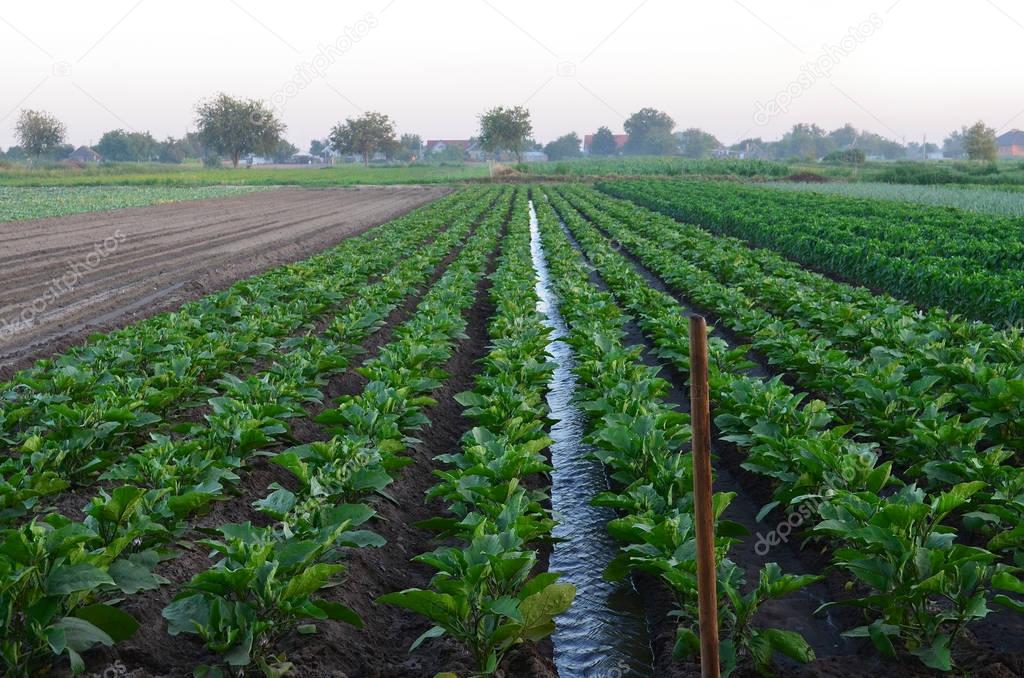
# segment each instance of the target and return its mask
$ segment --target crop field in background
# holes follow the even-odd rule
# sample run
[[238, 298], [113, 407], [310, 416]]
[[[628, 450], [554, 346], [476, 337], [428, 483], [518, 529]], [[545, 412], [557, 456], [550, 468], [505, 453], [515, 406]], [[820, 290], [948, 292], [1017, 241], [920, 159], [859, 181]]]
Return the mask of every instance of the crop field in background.
[[785, 192], [731, 183], [687, 182], [626, 182], [601, 185], [611, 194], [633, 200], [687, 222], [696, 223], [716, 233], [738, 237], [758, 246], [772, 248], [792, 259], [854, 283], [880, 289], [925, 308], [935, 306], [997, 324], [1020, 323], [1024, 315], [1024, 221], [994, 215], [809, 192]]
[[775, 189], [840, 195], [851, 197], [909, 202], [924, 205], [953, 207], [957, 209], [1019, 218], [1024, 217], [1024, 195], [1021, 191], [995, 188], [951, 186], [941, 185], [936, 186], [876, 183], [799, 183], [778, 182], [767, 184]]
[[674, 157], [653, 156], [643, 157], [588, 158], [538, 163], [528, 163], [519, 167], [526, 173], [542, 176], [574, 176], [655, 175], [672, 176], [705, 175], [709, 176], [726, 175], [745, 177], [784, 177], [792, 172], [786, 163], [754, 160], [729, 160], [723, 159], [705, 160]]
[[153, 163], [106, 163], [98, 166], [74, 169], [63, 167], [48, 168], [0, 167], [0, 186], [167, 186], [171, 187], [224, 186], [267, 186], [288, 185], [319, 187], [365, 184], [420, 183], [440, 183], [488, 177], [490, 171], [486, 164], [445, 164], [394, 166], [385, 165], [365, 167], [359, 164], [328, 166], [294, 166], [283, 168], [239, 167], [205, 168], [195, 164], [173, 165]]
[[[0, 258], [0, 376], [8, 376], [13, 368], [29, 364], [33, 355], [81, 341], [90, 334], [167, 310], [269, 268], [306, 257], [343, 239], [444, 195], [449, 190], [439, 185], [310, 189], [287, 187], [270, 190], [171, 189], [119, 188], [117, 194], [186, 197], [223, 196], [205, 200], [190, 200], [140, 208], [85, 212], [67, 217], [0, 223], [4, 235]], [[106, 188], [2, 189], [18, 199], [38, 191], [102, 196], [114, 191]], [[96, 208], [101, 205], [84, 199], [78, 206]]]
[[[374, 224], [311, 256], [237, 281], [171, 310], [73, 344], [0, 383], [0, 622], [7, 630], [0, 647], [5, 676], [70, 669], [98, 674], [113, 665], [146, 675], [268, 675], [431, 676], [441, 672], [554, 677], [560, 620], [573, 619], [586, 592], [570, 574], [547, 571], [557, 525], [577, 519], [560, 511], [552, 484], [553, 407], [547, 399], [555, 379], [571, 379], [582, 420], [574, 433], [610, 483], [590, 501], [610, 509], [608, 561], [591, 563], [607, 581], [633, 581], [644, 608], [652, 676], [699, 676], [687, 316], [697, 311], [709, 318], [718, 580], [723, 666], [734, 675], [1021, 675], [1024, 671], [1024, 392], [1024, 249], [1020, 219], [949, 208], [726, 182], [642, 178], [624, 181], [481, 184], [407, 198], [409, 212], [367, 215]], [[289, 195], [316, 202], [315, 223], [331, 223], [333, 193], [283, 189], [226, 199], [254, 220]], [[663, 175], [702, 168], [676, 162], [629, 165], [630, 173]], [[538, 262], [543, 262], [556, 308], [540, 303]], [[585, 169], [598, 175], [626, 173], [616, 161], [593, 161]], [[552, 348], [553, 309], [564, 319], [558, 352]], [[757, 173], [789, 172], [764, 163]]]
[[244, 187], [157, 188], [120, 186], [98, 187], [60, 187], [32, 188], [0, 186], [0, 222], [50, 217], [79, 213], [166, 203], [234, 195], [253, 191], [258, 189]]

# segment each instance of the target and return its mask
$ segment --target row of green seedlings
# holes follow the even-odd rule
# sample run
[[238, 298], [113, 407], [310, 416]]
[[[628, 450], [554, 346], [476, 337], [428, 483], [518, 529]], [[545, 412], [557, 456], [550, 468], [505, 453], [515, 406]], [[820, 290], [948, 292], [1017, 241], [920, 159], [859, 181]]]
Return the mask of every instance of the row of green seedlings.
[[[730, 349], [723, 341], [710, 341], [712, 360], [710, 384], [715, 420], [723, 438], [758, 458], [757, 464], [744, 464], [748, 470], [770, 476], [777, 484], [776, 497], [786, 512], [777, 528], [759, 536], [758, 552], [768, 552], [788, 539], [795, 528], [807, 529], [807, 535], [830, 546], [834, 567], [850, 575], [850, 597], [823, 605], [821, 611], [838, 604], [863, 609], [866, 624], [844, 632], [850, 637], [869, 638], [883, 655], [896, 657], [899, 648], [914, 655], [931, 668], [951, 670], [951, 645], [967, 623], [987, 617], [990, 603], [1014, 609], [1022, 607], [1010, 594], [1024, 592], [1019, 568], [997, 563], [997, 555], [988, 550], [959, 543], [947, 518], [964, 508], [984, 484], [979, 482], [956, 484], [946, 491], [931, 494], [892, 475], [892, 462], [879, 463], [877, 449], [849, 438], [849, 427], [826, 427], [834, 417], [824, 402], [814, 401], [801, 408], [803, 398], [779, 380], [748, 377], [744, 347]], [[587, 254], [657, 348], [659, 356], [688, 374], [688, 328], [672, 296], [653, 290], [622, 255], [568, 203], [556, 199], [561, 215]]]
[[[567, 338], [576, 355], [580, 405], [588, 416], [588, 441], [594, 446], [597, 459], [607, 466], [614, 489], [594, 497], [595, 504], [615, 508], [620, 516], [608, 524], [609, 532], [624, 545], [605, 573], [607, 578], [618, 581], [637, 571], [659, 577], [673, 593], [676, 607], [670, 614], [677, 621], [674, 655], [678, 660], [699, 654], [696, 559], [696, 537], [693, 513], [692, 455], [684, 450], [691, 438], [689, 418], [664, 401], [670, 385], [641, 360], [642, 346], [623, 347], [627, 318], [610, 293], [600, 291], [589, 281], [589, 269], [561, 230], [557, 216], [545, 197], [537, 201], [538, 220], [554, 283], [570, 332]], [[718, 492], [712, 497], [715, 527], [722, 673], [729, 676], [742, 662], [749, 661], [761, 672], [769, 672], [776, 652], [802, 662], [813, 660], [815, 654], [800, 634], [790, 630], [755, 626], [752, 620], [762, 604], [814, 583], [819, 577], [784, 574], [775, 562], [762, 567], [757, 585], [748, 585], [741, 569], [727, 557], [731, 547], [747, 534], [743, 526], [720, 517], [736, 494]]]
[[939, 306], [972, 318], [1009, 325], [1018, 324], [1024, 317], [1024, 272], [1020, 271], [1024, 247], [1015, 236], [1018, 220], [946, 209], [936, 209], [890, 201], [853, 200], [843, 197], [785, 193], [731, 183], [691, 182], [631, 182], [620, 185], [601, 184], [603, 189], [721, 234], [735, 235], [762, 247], [768, 247], [802, 263], [836, 272], [924, 306]]
[[212, 398], [205, 425], [185, 424], [173, 435], [158, 435], [106, 471], [100, 479], [125, 485], [97, 494], [85, 508], [86, 518], [79, 523], [56, 513], [4, 531], [0, 555], [0, 599], [7, 628], [16, 629], [0, 643], [5, 669], [23, 675], [53, 655], [67, 653], [76, 672], [82, 668], [80, 653], [97, 643], [108, 644], [131, 636], [139, 624], [113, 605], [122, 594], [133, 594], [166, 583], [152, 571], [159, 561], [175, 555], [165, 547], [187, 532], [187, 518], [230, 494], [239, 481], [238, 471], [251, 456], [288, 438], [287, 420], [305, 414], [301, 403], [321, 401], [320, 385], [361, 351], [360, 343], [381, 328], [385, 317], [429, 278], [432, 270], [464, 239], [473, 222], [486, 210], [486, 206], [468, 212], [427, 247], [419, 250], [381, 280], [360, 290], [326, 328], [324, 335], [295, 338], [297, 349], [283, 354], [267, 372], [227, 384], [229, 395]]
[[558, 573], [537, 572], [538, 548], [550, 542], [554, 522], [546, 509], [549, 499], [546, 489], [531, 489], [530, 477], [547, 477], [551, 470], [543, 452], [552, 442], [547, 433], [549, 411], [544, 397], [554, 366], [547, 354], [550, 333], [539, 311], [531, 255], [526, 192], [519, 192], [490, 295], [496, 310], [488, 325], [490, 344], [473, 390], [455, 396], [475, 425], [463, 435], [461, 450], [436, 458], [445, 467], [434, 472], [440, 480], [427, 495], [445, 501], [451, 517], [436, 517], [419, 525], [437, 531], [439, 538], [457, 540], [457, 545], [444, 546], [414, 558], [436, 570], [429, 589], [410, 589], [382, 596], [378, 601], [399, 606], [427, 617], [434, 624], [411, 645], [410, 652], [429, 639], [449, 635], [465, 645], [480, 676], [496, 672], [507, 652], [520, 643], [542, 640], [554, 631], [554, 617], [568, 609], [575, 595], [575, 586], [558, 582]]
[[[443, 369], [459, 341], [465, 338], [464, 312], [475, 303], [477, 287], [502, 230], [510, 195], [506, 188], [496, 208], [488, 213], [477, 231], [443, 275], [422, 300], [411, 318], [396, 329], [393, 340], [358, 370], [369, 382], [360, 394], [342, 397], [336, 408], [326, 410], [315, 419], [328, 427], [331, 439], [291, 448], [269, 458], [293, 474], [298, 482], [297, 492], [275, 484], [268, 495], [252, 505], [274, 522], [266, 527], [232, 523], [219, 528], [220, 538], [199, 542], [212, 550], [216, 561], [209, 569], [194, 576], [163, 611], [171, 635], [194, 634], [233, 671], [255, 664], [267, 674], [279, 674], [292, 667], [283, 656], [275, 655], [275, 642], [289, 632], [315, 633], [317, 621], [330, 619], [362, 626], [359, 616], [329, 595], [343, 569], [344, 549], [381, 546], [384, 540], [372, 531], [357, 529], [376, 514], [363, 500], [375, 492], [387, 498], [386, 489], [397, 472], [412, 460], [402, 452], [419, 441], [410, 436], [429, 423], [422, 410], [436, 402], [429, 396], [447, 377]], [[207, 670], [219, 673], [219, 665]]]
[[[837, 346], [829, 337], [853, 334], [851, 305], [841, 299], [846, 290], [837, 285], [832, 298], [820, 290], [778, 289], [786, 274], [767, 274], [751, 262], [768, 255], [703, 234], [698, 238], [679, 238], [682, 227], [666, 217], [643, 218], [636, 207], [599, 199], [608, 214], [601, 217], [587, 201], [588, 194], [576, 193], [573, 198], [600, 227], [619, 225], [626, 246], [650, 251], [666, 272], [667, 282], [699, 302], [715, 309], [732, 330], [753, 338], [754, 347], [801, 380], [805, 387], [831, 396], [839, 413], [860, 433], [892, 449], [897, 461], [931, 481], [945, 482], [954, 472], [961, 481], [1002, 475], [1001, 482], [1014, 481], [1004, 462], [1024, 447], [1024, 357], [996, 339], [1006, 333], [995, 333], [990, 350], [970, 348], [947, 349], [925, 338], [918, 348], [897, 344], [890, 350], [878, 347], [859, 354]], [[766, 289], [774, 289], [780, 298], [771, 310], [763, 308]], [[986, 464], [974, 470], [973, 459], [982, 453]], [[727, 272], [715, 267], [717, 258]], [[621, 228], [627, 218], [632, 228]], [[971, 324], [981, 334], [982, 324]]]
[[0, 464], [0, 522], [9, 523], [38, 507], [43, 498], [93, 478], [107, 465], [144, 440], [150, 432], [169, 425], [168, 419], [216, 393], [211, 387], [219, 376], [226, 379], [239, 365], [277, 357], [283, 351], [296, 349], [293, 333], [319, 317], [328, 317], [360, 288], [418, 248], [448, 220], [464, 211], [478, 193], [455, 196], [384, 226], [380, 230], [348, 240], [326, 254], [238, 283], [227, 291], [91, 341], [86, 346], [18, 374], [13, 382], [1, 388], [0, 439], [12, 449]]
[[[683, 261], [692, 255], [712, 261], [723, 247], [708, 236], [701, 244], [691, 241], [681, 243], [673, 237], [674, 225], [663, 218], [648, 220], [634, 218], [635, 211], [607, 199], [573, 191], [573, 199], [584, 215], [637, 255], [673, 287], [716, 314], [734, 331], [753, 338], [753, 347], [768, 357], [769, 361], [797, 377], [803, 387], [828, 396], [838, 421], [849, 428], [850, 435], [881, 447], [903, 479], [918, 481], [928, 490], [939, 491], [967, 481], [984, 483], [964, 512], [964, 528], [988, 539], [988, 548], [1001, 554], [1006, 561], [1024, 566], [1024, 479], [1013, 459], [1024, 443], [1021, 413], [1024, 400], [1011, 401], [1008, 395], [1024, 388], [1024, 376], [1017, 379], [996, 377], [972, 387], [943, 381], [943, 366], [934, 364], [915, 368], [909, 352], [874, 351], [868, 358], [854, 359], [829, 344], [829, 338], [808, 328], [822, 315], [836, 313], [835, 325], [848, 315], [840, 308], [815, 306], [809, 317], [801, 314], [795, 304], [788, 307], [786, 321], [761, 308], [753, 289], [759, 280], [770, 286], [765, 275], [755, 273], [725, 285], [695, 262]], [[729, 253], [734, 271], [745, 258], [753, 256], [746, 247]], [[774, 463], [755, 456], [747, 463], [771, 469]], [[976, 394], [967, 402], [956, 396], [970, 389]], [[597, 208], [585, 198], [596, 198], [608, 211]], [[972, 357], [961, 356], [960, 366], [970, 362]], [[1012, 369], [1024, 375], [1024, 367], [1017, 365]], [[954, 363], [949, 372], [961, 372]], [[785, 451], [769, 453], [789, 456]], [[630, 216], [627, 221], [615, 213]]]
[[[716, 237], [699, 228], [685, 224], [627, 202], [614, 200], [601, 202], [604, 208], [619, 219], [638, 220], [643, 231], [656, 231], [682, 260], [695, 264], [714, 281], [730, 286], [742, 286], [744, 293], [777, 315], [791, 315], [800, 319], [800, 327], [812, 332], [816, 340], [860, 359], [882, 352], [902, 364], [911, 383], [925, 376], [939, 378], [931, 388], [937, 397], [946, 391], [957, 391], [958, 412], [994, 418], [989, 427], [1005, 425], [1020, 420], [1020, 396], [1024, 394], [1024, 334], [1015, 330], [999, 330], [986, 323], [967, 321], [934, 308], [923, 311], [888, 296], [841, 283], [807, 270], [768, 249], [750, 249], [745, 242], [728, 237]], [[1000, 430], [991, 434], [998, 441], [1010, 445], [1024, 433]], [[592, 192], [574, 191], [576, 199], [586, 199]]]

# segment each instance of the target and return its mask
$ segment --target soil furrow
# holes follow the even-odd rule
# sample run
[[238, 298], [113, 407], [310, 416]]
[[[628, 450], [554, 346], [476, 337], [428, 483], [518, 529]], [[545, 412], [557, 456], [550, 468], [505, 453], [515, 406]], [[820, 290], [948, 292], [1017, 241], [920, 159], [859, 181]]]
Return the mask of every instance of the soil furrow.
[[[245, 230], [230, 229], [235, 242], [223, 242], [219, 251], [181, 243], [180, 229], [193, 222], [207, 219], [212, 201], [122, 210], [42, 221], [57, 227], [64, 220], [83, 219], [96, 226], [97, 235], [108, 234], [123, 224], [146, 217], [151, 209], [163, 219], [173, 218], [179, 226], [166, 232], [167, 254], [150, 255], [158, 259], [135, 276], [105, 277], [85, 283], [43, 305], [54, 321], [28, 326], [0, 341], [0, 373], [5, 376], [39, 358], [80, 342], [91, 332], [109, 330], [169, 310], [274, 266], [300, 260], [343, 239], [401, 215], [448, 192], [443, 188], [397, 187], [370, 191], [341, 189], [268, 191], [224, 200], [236, 206], [251, 198], [260, 206], [284, 204], [306, 216], [287, 228], [270, 228], [247, 238]], [[56, 258], [45, 283], [67, 272], [67, 262]], [[25, 304], [24, 293], [18, 298], [1, 295], [0, 304]], [[136, 266], [130, 246], [110, 256], [125, 258]], [[131, 303], [151, 297], [153, 302], [138, 308]], [[16, 324], [17, 318], [0, 316], [9, 325]], [[308, 212], [308, 200], [313, 200], [314, 212]], [[253, 214], [251, 221], [260, 222], [258, 215]], [[166, 292], [152, 298], [155, 291]], [[61, 239], [61, 233], [49, 237]]]

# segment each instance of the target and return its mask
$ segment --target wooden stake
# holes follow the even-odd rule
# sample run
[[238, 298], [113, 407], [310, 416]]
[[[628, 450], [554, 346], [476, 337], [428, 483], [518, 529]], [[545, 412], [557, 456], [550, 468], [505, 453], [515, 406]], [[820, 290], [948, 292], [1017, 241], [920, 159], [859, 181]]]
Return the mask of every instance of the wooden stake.
[[720, 674], [716, 571], [714, 544], [714, 522], [712, 508], [712, 470], [710, 454], [711, 435], [708, 372], [707, 328], [704, 317], [692, 314], [689, 319], [692, 446], [694, 491], [694, 510], [697, 541], [697, 559], [699, 618], [702, 676], [706, 678], [718, 678]]

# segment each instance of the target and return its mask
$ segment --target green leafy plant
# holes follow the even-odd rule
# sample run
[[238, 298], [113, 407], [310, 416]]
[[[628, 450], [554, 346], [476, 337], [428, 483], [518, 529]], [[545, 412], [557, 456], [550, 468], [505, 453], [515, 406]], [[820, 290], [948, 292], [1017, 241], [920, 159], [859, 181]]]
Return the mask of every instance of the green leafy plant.
[[496, 534], [479, 534], [464, 548], [446, 547], [414, 558], [433, 567], [438, 571], [431, 580], [432, 590], [410, 589], [381, 596], [377, 602], [400, 606], [426, 616], [435, 624], [414, 642], [410, 649], [414, 650], [425, 640], [447, 634], [461, 641], [470, 651], [480, 674], [489, 675], [497, 669], [505, 652], [518, 643], [540, 640], [554, 632], [554, 617], [568, 609], [576, 592], [572, 584], [557, 584], [558, 574], [546, 573], [530, 578], [530, 573], [536, 563], [536, 553], [521, 550], [521, 540], [513, 531]]

